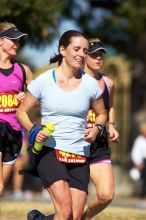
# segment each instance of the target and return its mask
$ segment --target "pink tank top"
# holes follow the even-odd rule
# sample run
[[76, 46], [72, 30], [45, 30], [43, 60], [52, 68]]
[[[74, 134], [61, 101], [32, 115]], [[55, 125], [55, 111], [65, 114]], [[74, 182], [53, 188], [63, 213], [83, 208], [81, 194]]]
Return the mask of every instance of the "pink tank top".
[[0, 67], [0, 121], [3, 121], [11, 125], [14, 130], [21, 130], [21, 127], [19, 123], [16, 118], [16, 110], [20, 103], [19, 102], [16, 97], [19, 92], [23, 90], [24, 81], [24, 77], [23, 68], [20, 63], [14, 62], [13, 61], [13, 66], [9, 69], [1, 69]]

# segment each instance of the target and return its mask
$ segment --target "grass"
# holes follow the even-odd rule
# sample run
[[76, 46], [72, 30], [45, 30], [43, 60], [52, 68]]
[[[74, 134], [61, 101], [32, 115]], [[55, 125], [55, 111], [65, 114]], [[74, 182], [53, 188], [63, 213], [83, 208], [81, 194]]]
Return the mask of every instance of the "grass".
[[[54, 205], [43, 202], [27, 202], [7, 201], [1, 201], [0, 204], [1, 211], [0, 216], [0, 220], [26, 220], [26, 216], [28, 211], [35, 208], [41, 211], [45, 214], [50, 213], [50, 214], [54, 212], [53, 206]], [[114, 207], [110, 206], [107, 208], [100, 214], [94, 218], [92, 219], [97, 220], [146, 220], [146, 211], [144, 210], [133, 208], [128, 208]]]

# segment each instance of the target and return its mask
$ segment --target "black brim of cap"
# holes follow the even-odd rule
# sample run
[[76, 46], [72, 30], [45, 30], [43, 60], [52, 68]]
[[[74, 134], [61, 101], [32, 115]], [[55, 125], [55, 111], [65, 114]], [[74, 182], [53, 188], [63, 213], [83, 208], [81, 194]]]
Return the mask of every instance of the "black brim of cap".
[[22, 32], [17, 29], [18, 28], [12, 27], [14, 28], [11, 28], [0, 33], [0, 37], [6, 38], [9, 39], [21, 39], [19, 38], [27, 39], [28, 38], [28, 34]]
[[22, 38], [23, 39], [27, 39], [28, 38], [28, 34], [27, 34], [20, 32], [18, 33], [17, 33], [5, 36], [4, 37], [8, 39], [18, 39]]
[[103, 51], [101, 52], [106, 53], [106, 49], [104, 47], [100, 47], [96, 48], [97, 47], [91, 49], [93, 50], [90, 50], [89, 48], [88, 53], [90, 54], [94, 53], [98, 51]]

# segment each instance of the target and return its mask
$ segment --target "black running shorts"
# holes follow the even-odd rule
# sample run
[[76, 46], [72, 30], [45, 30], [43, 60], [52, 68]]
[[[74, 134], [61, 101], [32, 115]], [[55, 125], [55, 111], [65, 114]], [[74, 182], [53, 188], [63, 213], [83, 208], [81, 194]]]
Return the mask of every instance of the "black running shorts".
[[60, 162], [56, 157], [56, 154], [54, 149], [47, 147], [43, 146], [42, 150], [38, 155], [34, 155], [31, 150], [30, 159], [30, 167], [31, 165], [31, 161], [32, 159], [32, 164], [36, 163], [35, 165], [37, 172], [38, 176], [40, 177], [43, 184], [46, 189], [49, 186], [53, 183], [60, 180], [66, 180], [69, 182], [69, 186], [86, 192], [88, 191], [89, 175], [89, 163], [88, 161], [83, 164], [68, 164]]
[[105, 129], [101, 137], [97, 137], [95, 142], [91, 144], [90, 157], [89, 162], [90, 164], [98, 162], [104, 160], [110, 160], [111, 156], [111, 152], [108, 142], [108, 135], [106, 130]]
[[15, 161], [20, 152], [22, 145], [22, 133], [21, 131], [17, 131], [12, 128], [8, 123], [0, 122], [0, 151], [2, 154], [2, 162], [6, 164], [9, 163], [9, 164], [13, 164]]

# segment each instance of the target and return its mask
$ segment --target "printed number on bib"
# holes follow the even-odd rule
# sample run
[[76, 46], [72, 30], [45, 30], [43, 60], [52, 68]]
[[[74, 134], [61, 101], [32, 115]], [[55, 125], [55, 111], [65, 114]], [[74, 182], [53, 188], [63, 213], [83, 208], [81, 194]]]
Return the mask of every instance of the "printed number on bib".
[[64, 163], [69, 163], [82, 164], [86, 162], [86, 157], [81, 155], [79, 155], [72, 153], [65, 152], [60, 150], [56, 150], [56, 156], [58, 160]]
[[12, 112], [16, 111], [17, 106], [18, 108], [19, 102], [16, 97], [17, 97], [17, 94], [15, 93], [0, 93], [0, 112], [6, 113], [8, 112]]

